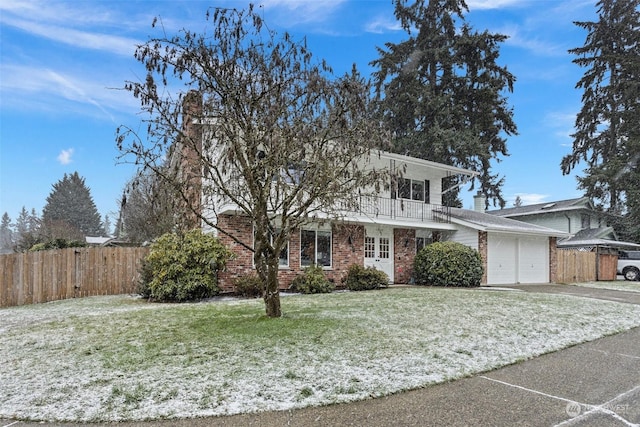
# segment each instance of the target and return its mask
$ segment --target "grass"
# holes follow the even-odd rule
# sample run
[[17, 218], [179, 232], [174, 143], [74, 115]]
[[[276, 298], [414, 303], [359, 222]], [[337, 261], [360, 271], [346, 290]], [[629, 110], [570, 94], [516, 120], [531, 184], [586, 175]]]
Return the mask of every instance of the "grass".
[[112, 421], [220, 415], [269, 410], [279, 410], [357, 400], [384, 395], [471, 375], [640, 325], [640, 306], [566, 296], [510, 291], [420, 288], [406, 288], [378, 291], [283, 297], [283, 318], [265, 319], [262, 300], [250, 300], [185, 304], [152, 304], [127, 296], [89, 298], [0, 310], [0, 418], [58, 421]]
[[605, 281], [589, 282], [577, 284], [579, 286], [596, 288], [603, 289], [609, 289], [621, 291], [636, 292], [640, 292], [640, 282], [636, 281], [634, 282], [622, 280], [617, 280], [615, 281]]

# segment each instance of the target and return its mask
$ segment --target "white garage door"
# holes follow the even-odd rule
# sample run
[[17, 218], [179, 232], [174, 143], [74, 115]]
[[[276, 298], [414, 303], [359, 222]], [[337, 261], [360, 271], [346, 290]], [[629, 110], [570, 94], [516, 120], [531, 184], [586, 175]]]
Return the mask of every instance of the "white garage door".
[[519, 277], [518, 283], [549, 283], [549, 246], [547, 238], [519, 238], [519, 269], [518, 271]]
[[548, 250], [548, 240], [544, 237], [521, 237], [510, 235], [502, 235], [491, 232], [488, 237], [488, 245], [487, 276], [488, 284], [498, 285], [503, 284], [528, 283], [547, 283], [549, 279]]

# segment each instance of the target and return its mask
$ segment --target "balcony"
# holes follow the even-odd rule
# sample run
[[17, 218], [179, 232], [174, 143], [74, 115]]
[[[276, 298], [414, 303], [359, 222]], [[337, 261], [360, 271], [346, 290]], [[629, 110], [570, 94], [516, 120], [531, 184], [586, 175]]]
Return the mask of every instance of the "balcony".
[[383, 218], [388, 219], [440, 223], [450, 223], [451, 217], [451, 211], [449, 207], [425, 203], [421, 201], [417, 201], [404, 199], [394, 199], [375, 196], [358, 196], [359, 200], [358, 214], [373, 218]]

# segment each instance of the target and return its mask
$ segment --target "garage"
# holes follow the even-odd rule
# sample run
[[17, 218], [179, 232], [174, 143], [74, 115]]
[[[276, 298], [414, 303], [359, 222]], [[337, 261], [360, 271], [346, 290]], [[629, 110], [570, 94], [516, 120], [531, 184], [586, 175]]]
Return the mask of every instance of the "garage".
[[529, 236], [490, 232], [487, 236], [487, 284], [542, 283], [549, 283], [549, 250], [548, 237]]

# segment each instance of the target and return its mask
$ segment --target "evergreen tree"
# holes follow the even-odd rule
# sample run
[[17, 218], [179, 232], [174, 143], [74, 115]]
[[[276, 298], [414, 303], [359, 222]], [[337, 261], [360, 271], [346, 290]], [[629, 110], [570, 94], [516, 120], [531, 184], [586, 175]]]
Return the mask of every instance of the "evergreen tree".
[[[408, 39], [398, 44], [386, 43], [386, 49], [378, 48], [380, 58], [371, 63], [379, 69], [373, 73], [382, 116], [393, 133], [396, 152], [481, 172], [479, 179], [482, 192], [491, 200], [503, 207], [505, 203], [501, 188], [504, 179], [491, 172], [491, 161], [502, 155], [508, 155], [505, 137], [518, 132], [503, 92], [513, 90], [515, 78], [506, 68], [498, 66], [499, 46], [507, 37], [503, 35], [474, 31], [465, 21], [463, 15], [468, 9], [464, 0], [417, 0], [409, 5], [407, 0], [394, 0], [396, 16], [409, 35]], [[444, 184], [455, 189], [447, 193], [446, 204], [460, 206], [455, 178]]]
[[102, 235], [104, 231], [102, 227], [100, 215], [90, 193], [90, 189], [85, 184], [85, 180], [75, 171], [72, 175], [65, 174], [62, 180], [53, 185], [52, 191], [47, 198], [47, 202], [43, 210], [42, 221], [49, 240], [60, 238], [71, 240], [80, 240], [87, 236], [97, 236]]
[[574, 22], [588, 32], [584, 46], [569, 50], [577, 57], [572, 61], [587, 70], [575, 86], [583, 90], [582, 107], [576, 118], [572, 153], [562, 159], [561, 166], [563, 173], [567, 174], [581, 163], [586, 164], [584, 175], [578, 178], [579, 188], [585, 190], [585, 194], [593, 199], [596, 205], [616, 218], [623, 216], [617, 227], [620, 234], [640, 241], [638, 222], [640, 218], [640, 202], [638, 192], [640, 184], [640, 13], [640, 0], [600, 0], [596, 5], [599, 18], [597, 22]]
[[517, 196], [514, 202], [513, 206], [516, 207], [521, 207], [523, 203], [522, 204], [522, 200], [520, 196]]
[[103, 228], [105, 236], [106, 237], [111, 236], [111, 227], [112, 229], [111, 220], [109, 216], [110, 215], [105, 215], [103, 224]]
[[26, 251], [36, 244], [41, 242], [41, 233], [40, 220], [37, 215], [35, 209], [32, 209], [30, 214], [24, 206], [23, 207], [16, 221], [15, 227], [14, 248], [15, 252], [22, 252]]
[[2, 217], [0, 225], [0, 253], [12, 252], [13, 244], [13, 240], [11, 228], [11, 220], [7, 212], [5, 212]]

